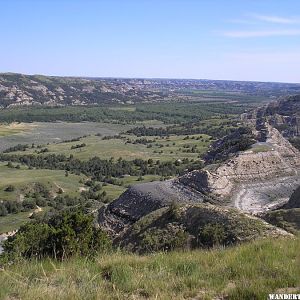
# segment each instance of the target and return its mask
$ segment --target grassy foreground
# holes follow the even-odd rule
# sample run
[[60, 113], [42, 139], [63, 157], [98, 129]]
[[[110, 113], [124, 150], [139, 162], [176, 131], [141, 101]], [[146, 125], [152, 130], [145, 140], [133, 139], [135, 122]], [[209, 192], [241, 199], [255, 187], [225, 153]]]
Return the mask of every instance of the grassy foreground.
[[49, 260], [24, 262], [0, 270], [0, 299], [123, 299], [252, 299], [267, 299], [268, 293], [281, 292], [300, 293], [300, 238], [290, 239], [262, 240], [231, 248], [206, 251], [202, 250], [187, 252], [160, 253], [146, 256], [140, 256], [132, 254], [116, 253], [99, 256], [93, 261], [82, 258], [76, 258], [63, 262], [58, 262]]

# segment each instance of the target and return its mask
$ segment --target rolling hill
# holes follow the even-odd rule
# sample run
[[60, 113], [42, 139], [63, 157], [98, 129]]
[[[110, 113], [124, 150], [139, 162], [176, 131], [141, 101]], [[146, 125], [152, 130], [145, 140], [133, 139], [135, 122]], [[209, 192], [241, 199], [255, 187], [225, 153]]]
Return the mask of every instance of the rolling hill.
[[176, 101], [205, 100], [238, 100], [242, 94], [253, 98], [258, 97], [265, 99], [271, 99], [278, 96], [300, 92], [300, 84], [276, 83], [228, 81], [218, 80], [166, 79], [137, 79], [115, 78], [95, 78], [73, 77], [65, 77], [34, 75], [28, 75], [9, 73], [2, 73], [0, 76], [0, 107], [4, 108], [9, 107], [35, 105], [56, 106], [79, 105], [96, 105], [108, 103], [130, 104], [139, 102]]

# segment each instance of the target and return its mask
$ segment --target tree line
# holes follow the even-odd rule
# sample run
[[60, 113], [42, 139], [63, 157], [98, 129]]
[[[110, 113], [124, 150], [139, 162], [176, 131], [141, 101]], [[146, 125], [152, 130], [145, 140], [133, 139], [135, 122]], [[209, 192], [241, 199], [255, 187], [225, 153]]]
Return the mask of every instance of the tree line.
[[95, 180], [100, 181], [105, 181], [112, 177], [116, 177], [119, 178], [125, 175], [140, 176], [151, 174], [151, 175], [170, 176], [180, 175], [186, 170], [191, 170], [202, 166], [201, 162], [186, 159], [180, 164], [176, 163], [176, 161], [167, 161], [163, 162], [150, 159], [146, 160], [139, 159], [135, 159], [131, 161], [124, 160], [120, 158], [117, 160], [112, 159], [108, 160], [97, 157], [93, 157], [86, 161], [82, 161], [71, 155], [67, 157], [63, 154], [36, 155], [30, 154], [21, 155], [1, 153], [0, 156], [0, 161], [14, 162], [26, 165], [30, 168], [67, 170], [65, 171], [70, 172], [78, 175], [82, 173], [83, 174], [90, 177]]

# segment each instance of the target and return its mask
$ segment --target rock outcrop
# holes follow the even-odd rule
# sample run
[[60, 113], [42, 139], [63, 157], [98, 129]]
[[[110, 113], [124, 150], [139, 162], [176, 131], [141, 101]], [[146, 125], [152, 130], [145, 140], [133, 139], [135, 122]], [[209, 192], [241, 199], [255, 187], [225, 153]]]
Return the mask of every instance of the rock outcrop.
[[127, 190], [116, 200], [111, 203], [106, 207], [101, 208], [99, 212], [99, 223], [106, 228], [109, 232], [118, 234], [123, 231], [129, 226], [144, 216], [158, 209], [169, 205], [172, 203], [200, 203], [206, 201], [206, 196], [199, 192], [179, 184], [177, 180], [168, 180], [163, 182], [154, 182], [134, 185]]
[[262, 107], [257, 108], [249, 113], [243, 114], [244, 121], [252, 122], [255, 121], [257, 129], [261, 126], [266, 122], [280, 131], [283, 136], [287, 138], [296, 137], [300, 136], [300, 95], [295, 95], [293, 96], [285, 97], [277, 101], [274, 101]]

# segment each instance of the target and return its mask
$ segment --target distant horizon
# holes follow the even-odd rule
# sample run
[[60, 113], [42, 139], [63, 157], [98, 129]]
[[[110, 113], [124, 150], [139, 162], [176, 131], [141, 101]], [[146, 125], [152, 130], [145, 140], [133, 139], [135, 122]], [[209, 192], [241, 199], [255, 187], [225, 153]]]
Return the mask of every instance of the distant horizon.
[[0, 70], [0, 75], [9, 74], [21, 75], [30, 76], [35, 76], [56, 77], [68, 78], [91, 79], [138, 79], [159, 80], [184, 80], [205, 81], [221, 81], [242, 82], [264, 83], [286, 84], [291, 84], [300, 85], [300, 82], [296, 82], [274, 81], [268, 81], [252, 80], [248, 80], [226, 79], [204, 78], [187, 78], [165, 77], [135, 77], [113, 76], [101, 76], [69, 75], [58, 75], [35, 73], [28, 73], [12, 72], [8, 71], [2, 72]]

